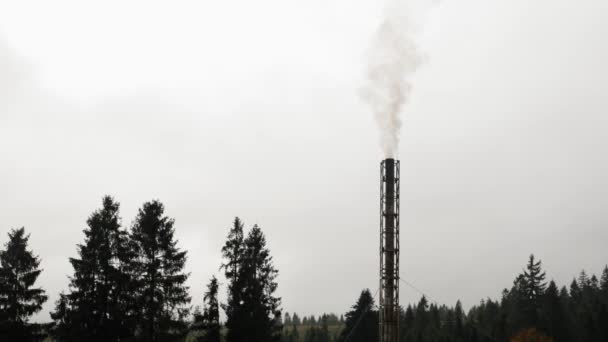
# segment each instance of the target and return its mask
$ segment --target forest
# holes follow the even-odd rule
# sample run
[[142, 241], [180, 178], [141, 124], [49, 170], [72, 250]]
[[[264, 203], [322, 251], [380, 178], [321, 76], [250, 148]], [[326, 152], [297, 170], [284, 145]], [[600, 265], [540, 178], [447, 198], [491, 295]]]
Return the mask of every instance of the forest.
[[[221, 252], [223, 262], [219, 266], [226, 280], [223, 286], [227, 294], [226, 303], [218, 300], [220, 285], [215, 276], [200, 288], [201, 298], [193, 300], [185, 283], [190, 275], [184, 271], [188, 252], [180, 249], [175, 236], [174, 220], [166, 215], [164, 205], [157, 200], [144, 203], [130, 227], [121, 227], [120, 205], [113, 197], [105, 196], [100, 207], [87, 218], [82, 242], [75, 247], [77, 257], [69, 259], [72, 269], [68, 287], [60, 294], [47, 323], [33, 323], [31, 318], [49, 298], [47, 292], [36, 283], [41, 272], [40, 259], [28, 246], [29, 235], [24, 228], [10, 230], [0, 251], [0, 341], [93, 341], [292, 342], [378, 342], [378, 309], [375, 296], [369, 289], [363, 289], [360, 295], [344, 313], [325, 313], [309, 317], [283, 311], [281, 300], [276, 294], [278, 273], [261, 227], [255, 225], [246, 231], [240, 218], [233, 219]], [[608, 265], [599, 277], [582, 271], [567, 285], [560, 286], [549, 279], [543, 270], [541, 261], [530, 255], [522, 270], [496, 299], [485, 298], [465, 312], [460, 301], [451, 306], [437, 303], [423, 295], [419, 301], [400, 308], [400, 341], [414, 342], [509, 341], [608, 341]]]

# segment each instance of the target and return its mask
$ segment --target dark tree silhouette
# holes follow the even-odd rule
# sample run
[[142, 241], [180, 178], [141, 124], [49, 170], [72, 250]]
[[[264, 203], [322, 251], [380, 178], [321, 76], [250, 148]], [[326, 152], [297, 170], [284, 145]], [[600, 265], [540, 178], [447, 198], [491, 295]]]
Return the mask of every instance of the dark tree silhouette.
[[239, 336], [236, 332], [238, 325], [232, 326], [237, 323], [240, 312], [238, 309], [241, 303], [242, 289], [243, 285], [239, 278], [239, 274], [242, 267], [244, 248], [244, 243], [243, 224], [240, 219], [236, 217], [230, 230], [225, 244], [222, 249], [222, 255], [225, 261], [220, 268], [224, 270], [228, 285], [227, 303], [222, 305], [227, 317], [226, 327], [228, 328], [228, 341], [238, 341]]
[[562, 303], [562, 299], [554, 281], [551, 281], [548, 286], [544, 294], [540, 311], [541, 315], [540, 320], [540, 329], [549, 335], [554, 337], [555, 342], [569, 341], [567, 329], [567, 315], [565, 303]]
[[35, 328], [28, 324], [29, 317], [40, 310], [47, 297], [43, 289], [34, 287], [35, 282], [42, 271], [39, 267], [40, 261], [28, 247], [29, 235], [25, 234], [24, 227], [17, 229], [12, 229], [8, 234], [9, 239], [0, 253], [0, 341], [29, 341], [37, 338]]
[[349, 312], [346, 313], [345, 318], [345, 326], [340, 335], [337, 341], [344, 342], [375, 342], [379, 340], [378, 325], [378, 312], [374, 308], [374, 300], [371, 293], [368, 289], [364, 289], [361, 293], [356, 303]]
[[87, 228], [83, 231], [85, 235], [85, 243], [77, 246], [79, 258], [69, 258], [74, 270], [70, 285], [70, 292], [66, 295], [61, 295], [55, 310], [51, 315], [56, 323], [54, 334], [57, 339], [68, 341], [118, 341], [132, 335], [132, 329], [129, 325], [128, 308], [131, 296], [128, 290], [130, 279], [126, 269], [126, 264], [130, 258], [127, 232], [120, 228], [119, 204], [111, 196], [105, 196], [102, 202], [102, 208], [94, 212], [87, 220]]
[[207, 286], [207, 290], [204, 295], [204, 310], [202, 316], [202, 325], [203, 335], [197, 340], [201, 342], [220, 342], [220, 328], [221, 330], [219, 313], [218, 290], [219, 286], [217, 278], [214, 275]]
[[183, 336], [187, 331], [187, 325], [185, 319], [189, 310], [186, 305], [191, 301], [187, 292], [188, 288], [184, 284], [188, 277], [183, 271], [186, 260], [186, 252], [177, 248], [177, 242], [174, 237], [174, 220], [164, 216], [164, 205], [156, 200], [145, 204], [139, 211], [136, 219], [131, 229], [130, 236], [135, 257], [131, 261], [130, 265], [135, 292], [135, 301], [139, 313], [137, 317], [141, 333], [138, 338], [145, 341], [161, 341], [168, 340], [177, 336]]
[[279, 341], [281, 334], [281, 321], [280, 298], [274, 296], [277, 286], [275, 280], [278, 273], [273, 264], [270, 252], [266, 246], [266, 239], [260, 228], [256, 225], [251, 229], [246, 239], [242, 240], [242, 223], [236, 218], [223, 251], [226, 263], [221, 266], [226, 270], [226, 277], [229, 282], [229, 294], [228, 303], [224, 307], [227, 317], [226, 325], [228, 342], [264, 341]]
[[523, 305], [522, 309], [528, 317], [529, 323], [533, 326], [538, 323], [538, 310], [539, 310], [546, 286], [545, 280], [545, 272], [542, 271], [541, 263], [540, 259], [535, 263], [534, 255], [530, 255], [529, 261], [523, 274], [523, 279], [524, 283], [522, 296], [523, 298]]

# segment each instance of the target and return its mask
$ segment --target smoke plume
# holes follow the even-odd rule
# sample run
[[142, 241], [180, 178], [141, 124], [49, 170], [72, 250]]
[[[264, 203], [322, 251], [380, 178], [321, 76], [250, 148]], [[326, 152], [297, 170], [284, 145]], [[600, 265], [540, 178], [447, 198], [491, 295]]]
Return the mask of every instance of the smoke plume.
[[414, 39], [415, 32], [410, 10], [404, 0], [391, 0], [381, 24], [374, 35], [369, 52], [366, 74], [366, 82], [362, 90], [362, 97], [370, 105], [380, 129], [381, 144], [386, 158], [395, 157], [398, 147], [401, 124], [400, 115], [403, 105], [408, 101], [411, 89], [410, 77], [421, 63], [421, 57], [417, 49]]

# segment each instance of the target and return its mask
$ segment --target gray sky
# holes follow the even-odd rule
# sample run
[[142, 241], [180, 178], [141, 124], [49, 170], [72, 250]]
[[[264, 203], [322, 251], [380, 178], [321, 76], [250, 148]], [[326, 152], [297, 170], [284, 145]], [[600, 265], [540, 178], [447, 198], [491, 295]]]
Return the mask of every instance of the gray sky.
[[[36, 319], [44, 321], [72, 271], [67, 257], [75, 256], [87, 216], [101, 205], [101, 196], [111, 193], [120, 203], [124, 226], [129, 226], [142, 202], [157, 198], [165, 203], [168, 215], [175, 218], [180, 247], [187, 249], [193, 304], [201, 304], [204, 283], [218, 271], [221, 247], [234, 215], [263, 228], [280, 274], [278, 291], [286, 311], [304, 314], [347, 311], [362, 288], [377, 289], [379, 162], [382, 156], [374, 117], [357, 95], [364, 78], [365, 51], [382, 14], [382, 0], [142, 1], [61, 1], [0, 1], [0, 243], [5, 243], [7, 230], [25, 225], [33, 249], [41, 258], [44, 271], [38, 280], [51, 297]], [[564, 285], [583, 268], [597, 274], [608, 261], [608, 160], [607, 156], [608, 6], [607, 1], [445, 0], [426, 13], [418, 39], [427, 61], [414, 76], [410, 103], [404, 108], [399, 157], [402, 165], [402, 277], [444, 304], [454, 304], [459, 297], [467, 308], [485, 297], [497, 298], [502, 288], [509, 286], [532, 252], [542, 259], [549, 276]], [[418, 293], [402, 286], [401, 302], [417, 301]]]

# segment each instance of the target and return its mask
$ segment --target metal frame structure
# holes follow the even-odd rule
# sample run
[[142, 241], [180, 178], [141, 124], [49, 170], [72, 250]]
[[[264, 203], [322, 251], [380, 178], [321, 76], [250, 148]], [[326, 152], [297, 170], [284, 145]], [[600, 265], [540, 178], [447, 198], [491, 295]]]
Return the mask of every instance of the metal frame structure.
[[381, 180], [380, 185], [380, 275], [379, 298], [379, 326], [380, 342], [399, 342], [399, 225], [400, 161], [389, 158], [382, 161], [380, 165]]

